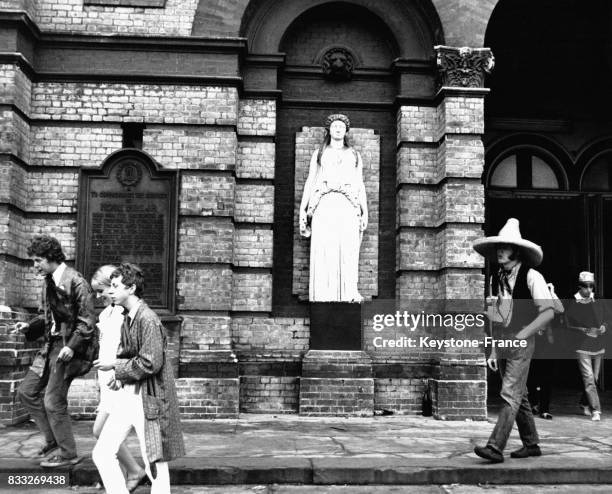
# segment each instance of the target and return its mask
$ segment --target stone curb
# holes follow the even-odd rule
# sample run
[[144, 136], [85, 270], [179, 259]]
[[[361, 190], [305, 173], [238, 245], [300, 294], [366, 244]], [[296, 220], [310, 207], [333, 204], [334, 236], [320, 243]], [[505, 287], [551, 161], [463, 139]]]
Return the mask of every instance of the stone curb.
[[[403, 460], [394, 458], [192, 458], [179, 459], [171, 463], [172, 485], [285, 484], [342, 485], [374, 485], [482, 484], [612, 484], [612, 465], [605, 461], [589, 460], [590, 465], [586, 467], [560, 465], [559, 459], [535, 458], [527, 460], [509, 460], [502, 464], [487, 464], [477, 459], [459, 458], [446, 460], [434, 459], [419, 459]], [[90, 458], [86, 458], [73, 468], [58, 469], [53, 471], [70, 472], [70, 485], [94, 485], [98, 480], [98, 473]], [[2, 459], [0, 473], [37, 472], [45, 471], [33, 461], [20, 459]]]

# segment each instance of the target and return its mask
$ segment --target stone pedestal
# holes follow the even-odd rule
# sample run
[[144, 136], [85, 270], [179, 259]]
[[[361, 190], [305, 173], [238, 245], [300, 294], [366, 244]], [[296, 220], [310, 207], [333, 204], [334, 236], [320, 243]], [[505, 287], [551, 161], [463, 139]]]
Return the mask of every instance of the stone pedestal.
[[432, 402], [432, 410], [434, 418], [441, 420], [487, 420], [486, 404], [487, 394], [486, 365], [484, 359], [465, 360], [455, 359], [443, 359], [440, 363], [440, 371], [439, 378], [429, 380]]
[[309, 416], [373, 416], [374, 402], [374, 383], [371, 358], [363, 351], [331, 350], [309, 350], [305, 356], [302, 365], [302, 377], [300, 381], [299, 414]]
[[336, 302], [318, 302], [310, 304], [310, 349], [315, 350], [361, 350], [361, 305], [356, 303]]
[[201, 350], [181, 350], [180, 379], [176, 380], [178, 398], [182, 418], [189, 419], [222, 418], [237, 418], [239, 411], [239, 387], [238, 364], [235, 354], [230, 350], [207, 351]]

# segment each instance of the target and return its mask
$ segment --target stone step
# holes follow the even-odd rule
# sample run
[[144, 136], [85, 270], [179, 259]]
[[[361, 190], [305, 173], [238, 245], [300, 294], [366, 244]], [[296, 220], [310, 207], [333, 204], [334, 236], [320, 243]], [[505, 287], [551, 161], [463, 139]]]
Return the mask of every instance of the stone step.
[[[186, 457], [171, 463], [171, 477], [173, 485], [222, 485], [267, 484], [340, 485], [415, 485], [450, 484], [612, 484], [612, 465], [607, 458], [598, 459], [590, 457], [588, 462], [565, 463], [552, 456], [521, 460], [509, 460], [501, 464], [487, 464], [479, 459], [465, 458], [446, 459], [428, 458], [401, 459], [397, 458], [322, 458], [302, 457], [216, 458]], [[98, 481], [98, 473], [91, 459], [87, 458], [71, 469], [57, 469], [69, 473], [71, 485], [92, 486]], [[44, 471], [29, 460], [7, 458], [0, 461], [0, 474], [24, 472], [32, 473]]]

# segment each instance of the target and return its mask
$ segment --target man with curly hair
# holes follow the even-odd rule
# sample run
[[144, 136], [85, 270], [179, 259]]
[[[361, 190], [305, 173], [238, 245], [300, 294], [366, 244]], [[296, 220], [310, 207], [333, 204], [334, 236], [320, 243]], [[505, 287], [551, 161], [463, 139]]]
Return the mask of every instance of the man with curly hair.
[[41, 458], [41, 467], [57, 467], [76, 464], [79, 460], [68, 409], [68, 390], [73, 379], [88, 372], [95, 357], [97, 342], [94, 336], [94, 299], [91, 287], [81, 274], [65, 264], [65, 256], [57, 239], [44, 235], [34, 237], [27, 251], [38, 274], [45, 277], [42, 292], [41, 314], [29, 321], [17, 323], [13, 332], [24, 332], [27, 340], [44, 339], [44, 344], [36, 356], [18, 391], [22, 403], [43, 434], [45, 443], [36, 454], [36, 458]]

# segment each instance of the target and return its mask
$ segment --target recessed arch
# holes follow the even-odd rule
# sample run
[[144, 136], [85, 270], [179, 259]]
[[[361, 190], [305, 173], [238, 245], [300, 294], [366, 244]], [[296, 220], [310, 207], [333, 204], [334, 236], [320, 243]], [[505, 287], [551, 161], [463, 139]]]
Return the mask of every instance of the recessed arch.
[[[534, 181], [531, 188], [536, 189], [554, 188], [558, 190], [569, 190], [568, 170], [572, 169], [572, 160], [566, 151], [554, 141], [543, 136], [526, 134], [516, 134], [502, 138], [489, 147], [485, 156], [485, 167], [483, 175], [483, 182], [486, 187], [494, 187], [491, 183], [496, 173], [497, 167], [502, 164], [509, 165], [511, 156], [526, 155], [532, 156], [532, 177]], [[536, 181], [547, 176], [546, 166], [552, 171], [557, 182], [557, 187], [540, 186]], [[507, 186], [508, 189], [517, 188], [518, 187]]]
[[[361, 0], [353, 0], [345, 3], [347, 7], [358, 6], [367, 9], [384, 22], [393, 34], [399, 48], [399, 56], [405, 58], [428, 59], [433, 55], [433, 45], [445, 43], [441, 23], [436, 11], [431, 2], [405, 2]], [[312, 8], [335, 2], [328, 0], [252, 0], [247, 8], [243, 17], [240, 34], [248, 39], [249, 52], [254, 53], [277, 53], [285, 33], [294, 20]]]
[[612, 191], [612, 138], [606, 137], [593, 141], [585, 146], [577, 157], [576, 166], [580, 172], [579, 185], [579, 191], [608, 192]]

